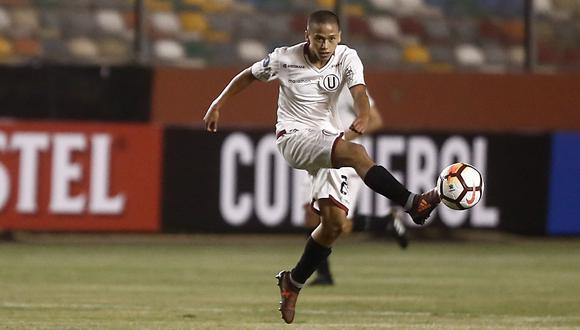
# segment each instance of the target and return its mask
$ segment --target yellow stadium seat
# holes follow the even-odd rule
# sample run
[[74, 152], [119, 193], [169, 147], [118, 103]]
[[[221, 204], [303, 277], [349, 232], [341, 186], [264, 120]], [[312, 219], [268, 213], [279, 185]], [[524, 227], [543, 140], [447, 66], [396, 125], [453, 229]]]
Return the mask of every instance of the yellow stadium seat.
[[0, 58], [3, 58], [11, 56], [13, 53], [13, 47], [9, 40], [6, 39], [2, 37], [0, 37]]
[[365, 11], [363, 7], [361, 5], [357, 4], [345, 4], [344, 9], [345, 12], [347, 16], [350, 16], [361, 17], [365, 16]]
[[430, 62], [431, 58], [428, 50], [420, 45], [411, 45], [404, 48], [403, 57], [406, 62], [414, 64], [425, 64]]
[[328, 9], [333, 9], [335, 5], [336, 1], [334, 0], [317, 0], [318, 5], [321, 7]]
[[182, 27], [185, 31], [190, 32], [205, 32], [208, 28], [208, 23], [204, 15], [200, 13], [194, 12], [187, 12], [180, 14], [180, 19]]

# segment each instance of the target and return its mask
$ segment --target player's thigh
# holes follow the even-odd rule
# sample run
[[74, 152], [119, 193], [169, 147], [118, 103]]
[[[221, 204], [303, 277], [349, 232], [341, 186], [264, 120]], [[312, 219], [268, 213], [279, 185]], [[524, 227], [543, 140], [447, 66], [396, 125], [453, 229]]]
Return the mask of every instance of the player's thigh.
[[332, 162], [335, 167], [352, 167], [358, 170], [367, 170], [374, 165], [374, 161], [369, 156], [364, 146], [363, 145], [340, 139], [335, 145], [332, 152]]

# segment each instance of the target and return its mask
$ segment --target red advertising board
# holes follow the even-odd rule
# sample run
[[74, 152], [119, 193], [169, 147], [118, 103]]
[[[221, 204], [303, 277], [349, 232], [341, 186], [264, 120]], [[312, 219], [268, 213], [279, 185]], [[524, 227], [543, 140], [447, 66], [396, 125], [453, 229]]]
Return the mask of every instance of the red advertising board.
[[0, 121], [0, 229], [13, 230], [58, 231], [160, 231], [160, 206], [161, 148], [162, 129], [153, 125], [97, 123]]

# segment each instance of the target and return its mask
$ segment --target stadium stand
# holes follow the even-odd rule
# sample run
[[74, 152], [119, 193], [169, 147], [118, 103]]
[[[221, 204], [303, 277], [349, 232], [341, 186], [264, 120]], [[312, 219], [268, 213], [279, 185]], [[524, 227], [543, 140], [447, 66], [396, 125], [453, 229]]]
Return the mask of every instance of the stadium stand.
[[[354, 46], [363, 55], [366, 67], [405, 70], [439, 70], [520, 71], [523, 65], [524, 39], [523, 0], [349, 0], [343, 2], [343, 14], [345, 18], [345, 42]], [[198, 67], [221, 65], [247, 65], [277, 46], [302, 41], [306, 13], [321, 8], [333, 9], [335, 0], [145, 0], [144, 57], [147, 62], [156, 65], [187, 65]], [[24, 64], [38, 62], [85, 64], [102, 63], [106, 64], [129, 63], [135, 60], [134, 46], [136, 21], [134, 0], [0, 0], [0, 64]], [[573, 0], [535, 0], [538, 62], [544, 69], [580, 69], [580, 2]]]

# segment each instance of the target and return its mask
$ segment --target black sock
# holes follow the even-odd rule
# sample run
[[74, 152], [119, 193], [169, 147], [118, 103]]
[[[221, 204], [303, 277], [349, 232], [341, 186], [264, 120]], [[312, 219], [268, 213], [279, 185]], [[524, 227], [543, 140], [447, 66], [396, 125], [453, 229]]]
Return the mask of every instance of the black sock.
[[318, 276], [329, 278], [333, 277], [332, 276], [330, 272], [329, 265], [328, 257], [322, 261], [319, 265], [317, 269], [317, 272]]
[[369, 169], [364, 179], [365, 184], [374, 191], [392, 200], [404, 208], [411, 193], [387, 170], [383, 166], [375, 165]]
[[304, 284], [308, 278], [312, 275], [322, 261], [326, 259], [331, 253], [331, 248], [318, 244], [311, 236], [307, 242], [303, 253], [299, 261], [295, 267], [291, 272], [292, 279], [299, 283]]

